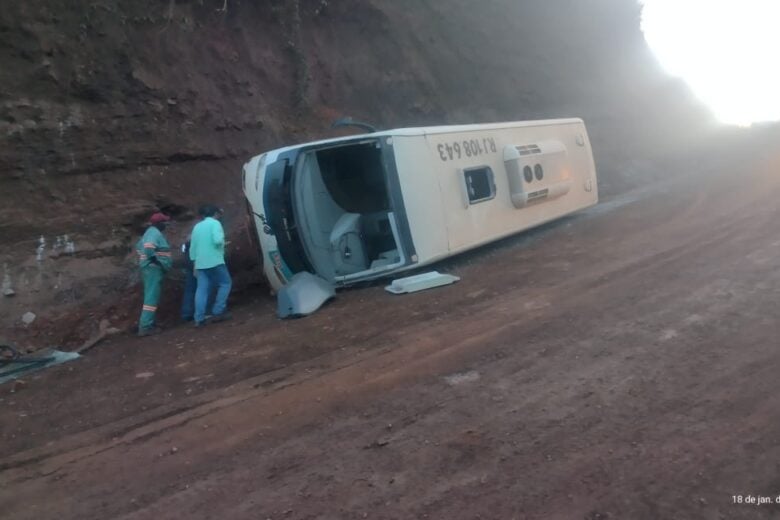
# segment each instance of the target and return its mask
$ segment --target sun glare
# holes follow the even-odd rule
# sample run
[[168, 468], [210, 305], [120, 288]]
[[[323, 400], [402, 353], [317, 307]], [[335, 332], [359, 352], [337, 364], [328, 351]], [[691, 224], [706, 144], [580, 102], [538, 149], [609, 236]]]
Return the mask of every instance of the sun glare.
[[713, 112], [718, 119], [726, 124], [749, 125], [756, 122], [780, 121], [780, 0], [643, 0], [642, 27], [646, 40], [661, 64], [669, 73], [685, 80], [694, 92]]

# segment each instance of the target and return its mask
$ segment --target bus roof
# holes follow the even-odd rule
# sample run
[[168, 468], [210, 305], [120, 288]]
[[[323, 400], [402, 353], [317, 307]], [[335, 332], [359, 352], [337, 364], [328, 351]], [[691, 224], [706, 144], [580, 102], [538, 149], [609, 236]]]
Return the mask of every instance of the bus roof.
[[372, 133], [350, 135], [315, 141], [301, 143], [267, 151], [262, 153], [276, 152], [280, 153], [302, 147], [325, 145], [333, 144], [344, 141], [352, 141], [364, 139], [375, 139], [381, 137], [430, 135], [485, 130], [497, 130], [522, 127], [545, 126], [573, 124], [580, 124], [584, 121], [579, 118], [567, 118], [565, 119], [556, 119], [512, 122], [462, 125], [448, 125], [424, 127], [415, 127], [384, 130]]

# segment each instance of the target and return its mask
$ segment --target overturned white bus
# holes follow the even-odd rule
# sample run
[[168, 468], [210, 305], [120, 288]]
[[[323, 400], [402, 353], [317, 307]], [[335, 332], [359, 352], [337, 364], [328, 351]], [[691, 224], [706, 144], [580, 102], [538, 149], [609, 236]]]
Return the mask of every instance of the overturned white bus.
[[596, 174], [590, 143], [582, 119], [564, 119], [541, 121], [398, 129], [309, 143], [273, 150], [252, 158], [243, 168], [244, 190], [262, 254], [265, 274], [273, 288], [279, 290], [296, 272], [309, 271], [339, 286], [386, 276], [426, 265], [596, 204], [598, 200]]

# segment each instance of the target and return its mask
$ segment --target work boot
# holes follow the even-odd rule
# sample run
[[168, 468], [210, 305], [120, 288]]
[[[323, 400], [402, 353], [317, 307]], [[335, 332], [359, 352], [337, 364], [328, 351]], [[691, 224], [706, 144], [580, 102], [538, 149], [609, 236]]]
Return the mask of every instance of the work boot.
[[205, 320], [201, 321], [194, 321], [194, 327], [197, 328], [201, 328], [205, 326], [208, 322]]
[[139, 329], [138, 334], [139, 337], [144, 337], [158, 334], [162, 332], [162, 328], [155, 326], [153, 327], [143, 329]]

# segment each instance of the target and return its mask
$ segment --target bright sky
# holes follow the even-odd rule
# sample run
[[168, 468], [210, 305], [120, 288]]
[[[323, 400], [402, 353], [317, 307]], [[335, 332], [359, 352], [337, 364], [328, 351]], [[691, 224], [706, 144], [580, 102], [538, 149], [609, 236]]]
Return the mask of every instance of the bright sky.
[[709, 106], [719, 120], [729, 124], [748, 125], [753, 122], [780, 121], [780, 0], [641, 0], [644, 5], [642, 25], [646, 40], [664, 68], [670, 73], [683, 78], [702, 101]]

